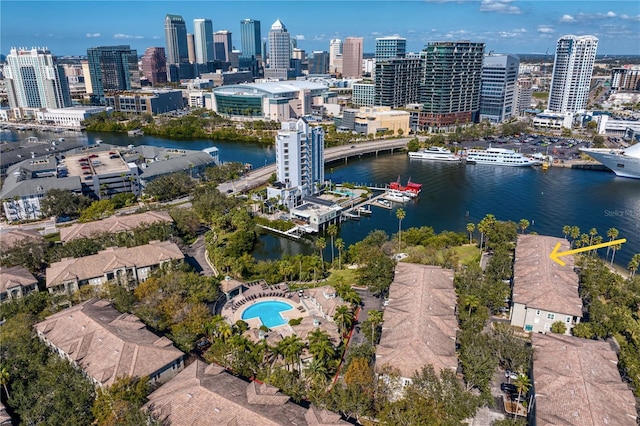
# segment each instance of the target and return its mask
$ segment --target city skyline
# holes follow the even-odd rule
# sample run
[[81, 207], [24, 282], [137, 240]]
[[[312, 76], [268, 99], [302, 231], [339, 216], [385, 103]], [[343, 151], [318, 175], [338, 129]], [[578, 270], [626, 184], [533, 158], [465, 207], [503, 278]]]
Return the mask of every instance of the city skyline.
[[[125, 43], [142, 53], [148, 47], [165, 47], [163, 21], [167, 14], [182, 15], [187, 25], [187, 32], [193, 32], [193, 20], [197, 18], [212, 19], [214, 31], [228, 30], [233, 34], [232, 45], [240, 50], [240, 22], [247, 18], [261, 21], [267, 25], [280, 18], [300, 47], [308, 52], [315, 50], [329, 51], [329, 41], [335, 38], [364, 37], [364, 53], [374, 53], [376, 38], [397, 35], [407, 39], [407, 51], [418, 52], [429, 42], [466, 40], [485, 43], [488, 51], [520, 54], [533, 53], [553, 55], [557, 39], [564, 35], [594, 35], [600, 40], [598, 54], [640, 54], [637, 36], [640, 31], [640, 14], [635, 0], [622, 0], [606, 2], [574, 2], [495, 0], [477, 0], [369, 1], [324, 2], [314, 1], [282, 2], [228, 1], [201, 1], [176, 3], [143, 1], [125, 2], [114, 1], [100, 3], [81, 1], [10, 1], [3, 1], [1, 21], [0, 53], [7, 55], [11, 47], [47, 47], [56, 55], [85, 55], [87, 48]], [[261, 39], [266, 40], [267, 34], [264, 30]]]

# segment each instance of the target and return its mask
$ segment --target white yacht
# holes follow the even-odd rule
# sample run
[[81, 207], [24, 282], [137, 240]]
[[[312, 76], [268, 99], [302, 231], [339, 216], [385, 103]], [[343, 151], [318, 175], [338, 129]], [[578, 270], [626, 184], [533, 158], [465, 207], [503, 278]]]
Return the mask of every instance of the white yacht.
[[460, 162], [461, 158], [450, 151], [449, 149], [441, 147], [436, 146], [432, 146], [432, 147], [419, 150], [415, 152], [409, 152], [408, 155], [411, 158], [436, 161], [441, 161]]
[[466, 159], [467, 163], [478, 164], [485, 164], [505, 166], [524, 167], [538, 165], [542, 164], [540, 160], [527, 157], [516, 151], [509, 149], [489, 147], [487, 150], [471, 149], [467, 150], [466, 155]]
[[601, 163], [616, 174], [616, 176], [640, 179], [640, 142], [636, 144], [624, 149], [590, 148], [580, 148], [580, 150]]
[[410, 201], [411, 199], [410, 197], [404, 194], [401, 191], [390, 189], [385, 196], [386, 199], [395, 202], [400, 203], [404, 203]]

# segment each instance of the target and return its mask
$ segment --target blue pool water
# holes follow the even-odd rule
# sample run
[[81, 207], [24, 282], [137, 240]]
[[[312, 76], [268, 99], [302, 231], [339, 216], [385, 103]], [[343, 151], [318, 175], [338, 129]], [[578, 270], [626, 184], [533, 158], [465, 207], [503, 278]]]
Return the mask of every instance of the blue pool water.
[[287, 322], [280, 314], [280, 312], [293, 309], [293, 307], [286, 303], [278, 301], [265, 301], [263, 302], [259, 302], [251, 306], [244, 311], [242, 315], [242, 319], [245, 320], [258, 317], [262, 323], [262, 324], [270, 328], [276, 327], [284, 324]]

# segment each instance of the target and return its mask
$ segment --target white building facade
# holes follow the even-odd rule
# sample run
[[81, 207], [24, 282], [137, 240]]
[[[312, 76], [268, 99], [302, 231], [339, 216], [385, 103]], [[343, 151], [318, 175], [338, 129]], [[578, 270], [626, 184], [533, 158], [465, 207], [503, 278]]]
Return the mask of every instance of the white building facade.
[[212, 21], [209, 19], [204, 19], [200, 18], [198, 19], [194, 19], [194, 45], [196, 60], [197, 64], [203, 64], [214, 60], [214, 51], [213, 30]]
[[503, 54], [489, 54], [484, 57], [481, 79], [480, 112], [480, 121], [487, 120], [493, 123], [500, 123], [510, 118], [516, 114], [516, 95], [519, 66], [519, 58], [513, 55]]
[[554, 63], [548, 106], [549, 110], [556, 112], [577, 112], [585, 109], [587, 105], [590, 86], [595, 60], [598, 43], [598, 38], [589, 35], [583, 36], [566, 35], [558, 39]]

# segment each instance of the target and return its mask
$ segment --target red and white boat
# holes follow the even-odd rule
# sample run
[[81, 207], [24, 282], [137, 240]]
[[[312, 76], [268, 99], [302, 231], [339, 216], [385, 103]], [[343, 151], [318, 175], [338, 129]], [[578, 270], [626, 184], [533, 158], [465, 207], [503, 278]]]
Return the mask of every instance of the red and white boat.
[[398, 191], [407, 196], [414, 198], [418, 196], [421, 191], [422, 185], [423, 184], [411, 182], [410, 177], [406, 186], [403, 186], [400, 181], [400, 177], [398, 177], [398, 181], [389, 183], [389, 189]]

